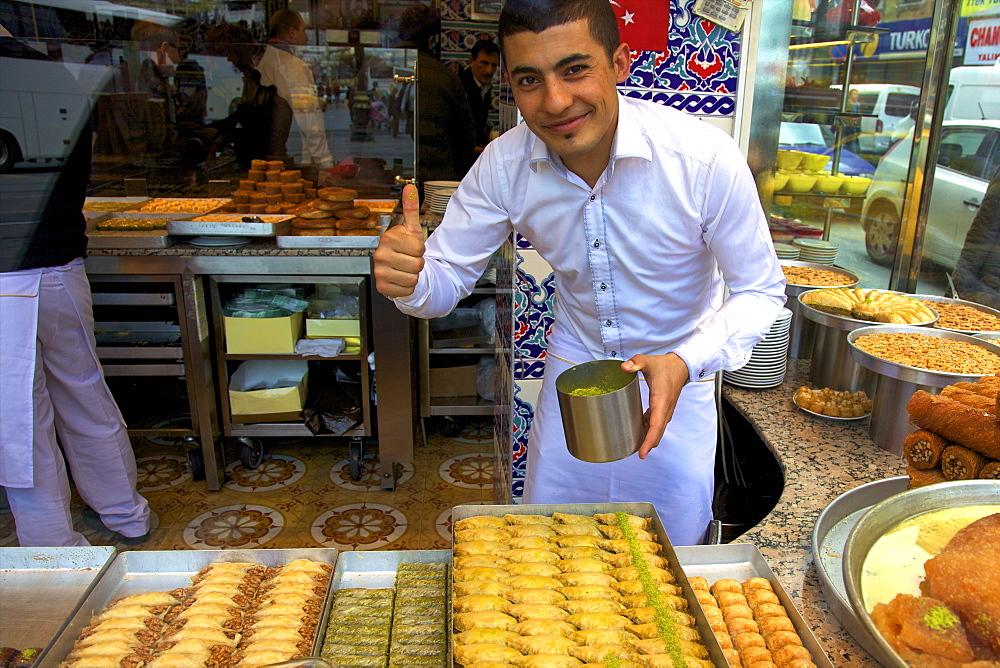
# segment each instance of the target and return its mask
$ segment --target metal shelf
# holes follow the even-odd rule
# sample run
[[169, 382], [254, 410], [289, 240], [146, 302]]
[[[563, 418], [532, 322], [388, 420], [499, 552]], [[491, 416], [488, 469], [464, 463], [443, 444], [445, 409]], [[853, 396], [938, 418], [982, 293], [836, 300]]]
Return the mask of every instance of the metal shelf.
[[[285, 422], [287, 423], [263, 423], [231, 425], [229, 435], [233, 437], [297, 437], [334, 436], [331, 434], [323, 434], [315, 435], [302, 423]], [[360, 427], [338, 435], [338, 437], [366, 437], [365, 429]]]
[[494, 408], [494, 402], [485, 400], [477, 396], [469, 396], [467, 397], [434, 397], [430, 399], [429, 415], [434, 416], [477, 415], [492, 415]]
[[173, 377], [179, 378], [185, 376], [185, 369], [184, 364], [179, 364], [102, 364], [103, 371], [105, 376], [124, 377], [137, 377], [141, 376], [146, 377], [154, 376]]
[[459, 347], [455, 348], [430, 348], [428, 352], [433, 355], [443, 354], [448, 355], [475, 354], [494, 354], [498, 351], [494, 348], [478, 347], [464, 348]]
[[288, 359], [314, 361], [361, 361], [364, 357], [359, 353], [345, 354], [334, 357], [330, 357], [315, 355], [283, 354], [230, 354], [226, 353], [223, 358], [228, 361], [259, 360], [283, 360]]
[[96, 350], [99, 359], [155, 359], [172, 360], [183, 359], [183, 349], [181, 345], [175, 346], [151, 346], [147, 347], [137, 346], [98, 346]]

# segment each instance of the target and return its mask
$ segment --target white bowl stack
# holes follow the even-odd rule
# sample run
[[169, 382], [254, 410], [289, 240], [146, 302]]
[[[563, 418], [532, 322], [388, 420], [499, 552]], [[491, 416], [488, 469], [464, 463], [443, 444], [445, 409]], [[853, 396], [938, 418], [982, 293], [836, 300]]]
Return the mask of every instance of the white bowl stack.
[[736, 386], [753, 389], [763, 389], [777, 386], [783, 382], [786, 370], [792, 311], [784, 307], [763, 340], [754, 347], [749, 362], [743, 367], [734, 371], [723, 371], [724, 381]]
[[831, 265], [835, 263], [839, 245], [833, 242], [816, 239], [797, 238], [791, 243], [795, 246], [799, 248], [799, 260], [809, 262]]
[[439, 215], [443, 215], [447, 206], [449, 200], [459, 185], [459, 181], [428, 181], [424, 183], [424, 199], [428, 212]]
[[781, 243], [774, 243], [773, 245], [778, 259], [785, 260], [799, 260], [800, 256], [800, 248], [791, 244]]

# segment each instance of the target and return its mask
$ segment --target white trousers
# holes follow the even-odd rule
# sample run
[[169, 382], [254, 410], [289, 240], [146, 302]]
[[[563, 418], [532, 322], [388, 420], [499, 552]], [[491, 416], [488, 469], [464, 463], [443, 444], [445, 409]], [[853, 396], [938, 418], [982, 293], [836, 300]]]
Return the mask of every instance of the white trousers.
[[[703, 542], [712, 514], [717, 426], [714, 382], [688, 383], [682, 391], [673, 416], [659, 445], [642, 461], [635, 455], [613, 463], [590, 463], [575, 459], [567, 449], [555, 385], [556, 376], [573, 365], [551, 354], [546, 357], [543, 385], [530, 430], [523, 502], [539, 504], [603, 503], [610, 502], [649, 502], [653, 504], [673, 545], [693, 545]], [[643, 406], [648, 409], [648, 385], [640, 378]], [[575, 363], [589, 360], [575, 358]]]
[[[26, 346], [34, 345], [34, 360], [3, 356], [1, 377], [5, 396], [23, 391], [32, 393], [31, 416], [16, 415], [0, 404], [0, 452], [5, 460], [5, 486], [21, 546], [84, 546], [89, 542], [73, 529], [69, 506], [71, 493], [66, 468], [67, 462], [80, 497], [99, 514], [106, 527], [128, 537], [142, 536], [150, 529], [150, 511], [146, 500], [136, 492], [136, 464], [124, 421], [106, 384], [96, 355], [90, 289], [81, 259], [60, 267], [32, 270], [39, 273], [36, 299], [4, 295], [0, 336], [25, 339], [24, 332], [35, 330], [34, 341], [24, 340]], [[9, 428], [24, 421], [26, 416], [30, 422], [23, 430]], [[27, 474], [32, 486], [21, 485]], [[30, 447], [31, 458], [23, 457]]]

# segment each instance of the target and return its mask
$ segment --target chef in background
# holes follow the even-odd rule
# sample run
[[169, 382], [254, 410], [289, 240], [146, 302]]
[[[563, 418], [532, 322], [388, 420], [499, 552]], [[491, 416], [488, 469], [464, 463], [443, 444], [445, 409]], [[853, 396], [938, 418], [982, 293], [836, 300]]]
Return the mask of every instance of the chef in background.
[[[717, 415], [714, 374], [743, 366], [780, 312], [784, 299], [784, 277], [776, 258], [752, 176], [736, 142], [718, 128], [671, 108], [620, 95], [615, 85], [627, 79], [630, 59], [628, 44], [620, 43], [616, 18], [607, 0], [507, 0], [498, 23], [504, 71], [525, 122], [489, 143], [450, 201], [442, 223], [424, 243], [409, 186], [403, 194], [407, 223], [385, 231], [374, 255], [376, 287], [406, 313], [423, 318], [443, 317], [471, 292], [495, 250], [515, 231], [526, 237], [553, 269], [557, 286], [555, 321], [549, 337], [544, 381], [530, 431], [524, 503], [653, 502], [673, 544], [701, 543], [712, 516]], [[557, 376], [571, 366], [596, 359], [622, 360], [622, 370], [639, 373], [649, 429], [637, 455], [608, 465], [578, 461], [567, 451], [554, 384]]]
[[[107, 386], [96, 353], [90, 287], [84, 269], [87, 241], [82, 210], [90, 172], [92, 134], [87, 113], [81, 116], [85, 125], [60, 169], [55, 169], [35, 199], [26, 190], [21, 197], [5, 197], [0, 204], [0, 483], [5, 488], [20, 546], [88, 546], [85, 536], [74, 530], [69, 505], [71, 494], [66, 468], [68, 464], [81, 499], [100, 516], [100, 521], [128, 543], [140, 542], [150, 531], [150, 511], [146, 500], [136, 492], [137, 468], [124, 421]], [[52, 79], [67, 84], [66, 96], [82, 94], [67, 88], [76, 82], [61, 63], [50, 62]], [[0, 45], [5, 55], [26, 53], [31, 50], [5, 32], [0, 34]], [[16, 68], [16, 60], [10, 57], [4, 65]], [[48, 59], [36, 51], [29, 57]]]
[[302, 165], [306, 170], [317, 169], [318, 173], [315, 177], [322, 186], [331, 181], [329, 170], [333, 165], [333, 159], [328, 145], [323, 114], [313, 74], [307, 64], [295, 54], [294, 48], [308, 44], [307, 29], [301, 15], [290, 9], [280, 9], [270, 19], [270, 36], [265, 51], [256, 67], [261, 76], [261, 84], [265, 86], [276, 85], [278, 95], [290, 105], [295, 123], [298, 127], [302, 141]]

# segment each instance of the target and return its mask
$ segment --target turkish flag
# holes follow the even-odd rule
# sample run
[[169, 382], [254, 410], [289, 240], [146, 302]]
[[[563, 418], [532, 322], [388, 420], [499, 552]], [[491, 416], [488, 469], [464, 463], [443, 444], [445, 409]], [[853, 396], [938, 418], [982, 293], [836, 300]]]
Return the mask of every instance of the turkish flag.
[[627, 43], [631, 51], [647, 51], [666, 52], [668, 48], [667, 39], [670, 24], [669, 9], [669, 0], [610, 0], [618, 20], [621, 41]]

